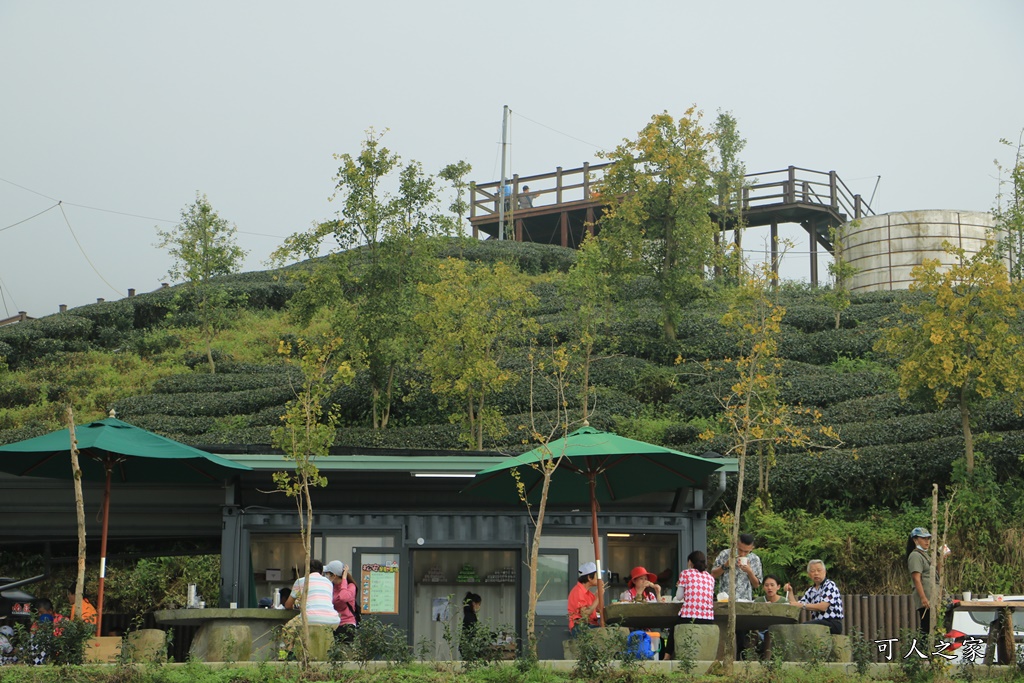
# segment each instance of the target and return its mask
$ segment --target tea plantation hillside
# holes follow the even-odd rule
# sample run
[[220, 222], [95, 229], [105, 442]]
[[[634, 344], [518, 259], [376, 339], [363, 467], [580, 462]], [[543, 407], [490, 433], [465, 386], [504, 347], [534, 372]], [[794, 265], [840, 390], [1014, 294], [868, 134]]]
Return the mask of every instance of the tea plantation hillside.
[[[229, 341], [217, 342], [218, 372], [209, 375], [203, 355], [186, 344], [181, 333], [188, 323], [187, 302], [181, 303], [172, 328], [168, 322], [178, 288], [77, 308], [62, 314], [0, 328], [0, 353], [10, 369], [0, 376], [0, 442], [11, 442], [56, 428], [54, 408], [73, 394], [74, 368], [90, 355], [153, 364], [142, 392], [112, 397], [110, 404], [123, 419], [190, 444], [214, 448], [232, 443], [269, 451], [270, 435], [300, 379], [295, 370], [275, 357], [275, 337], [295, 337], [286, 314], [288, 300], [301, 286], [306, 263], [285, 270], [247, 273], [222, 279], [232, 292], [246, 296], [247, 327], [264, 320], [271, 328], [258, 351], [243, 353]], [[947, 483], [962, 448], [959, 410], [900, 401], [892, 364], [871, 350], [881, 328], [901, 315], [901, 305], [915, 296], [906, 292], [882, 292], [854, 297], [836, 329], [834, 315], [815, 292], [801, 286], [783, 286], [779, 296], [786, 309], [781, 344], [784, 401], [820, 409], [823, 423], [837, 427], [844, 445], [825, 453], [780, 452], [771, 482], [776, 508], [867, 510], [874, 505], [894, 509], [930, 498], [931, 482]], [[713, 370], [736, 352], [735, 342], [719, 322], [725, 306], [713, 290], [704, 300], [692, 302], [675, 342], [664, 341], [649, 287], [638, 281], [622, 297], [628, 312], [613, 325], [610, 345], [591, 371], [597, 398], [592, 424], [695, 453], [728, 448], [723, 438], [700, 440], [718, 410], [717, 397], [728, 387], [729, 377]], [[412, 367], [396, 378], [397, 396], [387, 430], [369, 428], [367, 378], [361, 374], [333, 396], [342, 414], [337, 446], [457, 449], [466, 447], [459, 428], [426, 388], [425, 377]], [[568, 325], [557, 283], [575, 260], [571, 250], [537, 244], [448, 242], [440, 254], [484, 262], [513, 261], [530, 276], [538, 303], [534, 314], [545, 338], [569, 339]], [[979, 412], [977, 430], [986, 434], [981, 449], [1001, 481], [1024, 481], [1020, 455], [1024, 450], [1024, 420], [998, 399]], [[521, 378], [489, 401], [506, 419], [507, 435], [485, 445], [506, 452], [521, 450], [531, 401], [526, 347], [514, 349], [507, 363]], [[535, 410], [553, 410], [555, 395], [538, 391], [532, 398]], [[221, 337], [235, 340], [245, 330], [234, 330]]]

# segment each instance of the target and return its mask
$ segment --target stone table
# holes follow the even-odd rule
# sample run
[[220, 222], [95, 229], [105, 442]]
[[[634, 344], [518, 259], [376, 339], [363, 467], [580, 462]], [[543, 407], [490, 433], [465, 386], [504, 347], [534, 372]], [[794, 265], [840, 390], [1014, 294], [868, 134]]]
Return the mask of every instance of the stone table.
[[154, 617], [158, 624], [169, 626], [200, 626], [190, 645], [190, 655], [203, 661], [211, 662], [234, 661], [261, 661], [278, 658], [275, 636], [278, 628], [299, 614], [298, 610], [254, 608], [235, 609], [219, 608], [202, 609], [183, 609], [163, 610], [155, 612]]
[[[632, 630], [659, 629], [671, 629], [681, 622], [677, 616], [682, 604], [673, 602], [627, 603], [619, 602], [604, 606], [606, 623], [628, 627]], [[738, 634], [767, 630], [769, 626], [780, 624], [797, 624], [802, 607], [786, 603], [736, 602], [736, 625]], [[729, 602], [715, 602], [715, 623], [719, 628], [719, 643], [717, 656], [721, 658], [727, 636]]]

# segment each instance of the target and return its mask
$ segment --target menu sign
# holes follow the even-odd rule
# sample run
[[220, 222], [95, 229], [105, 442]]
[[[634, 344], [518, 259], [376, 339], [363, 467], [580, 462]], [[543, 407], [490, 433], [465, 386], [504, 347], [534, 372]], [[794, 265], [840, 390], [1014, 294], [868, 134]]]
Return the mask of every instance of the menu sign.
[[375, 563], [362, 563], [361, 568], [360, 604], [363, 614], [398, 614], [398, 603], [399, 563], [397, 558]]

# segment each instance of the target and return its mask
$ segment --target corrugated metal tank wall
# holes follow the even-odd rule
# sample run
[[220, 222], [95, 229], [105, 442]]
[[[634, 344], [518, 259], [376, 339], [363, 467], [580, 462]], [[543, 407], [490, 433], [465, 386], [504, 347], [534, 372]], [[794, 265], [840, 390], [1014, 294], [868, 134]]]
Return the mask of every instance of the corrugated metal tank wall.
[[947, 241], [971, 254], [976, 253], [983, 245], [994, 224], [991, 214], [984, 212], [941, 210], [923, 210], [890, 213], [871, 216], [843, 226], [841, 237], [845, 260], [858, 271], [850, 279], [850, 292], [861, 292], [908, 289], [914, 280], [910, 272], [925, 259], [937, 259], [946, 264], [952, 264], [952, 257], [944, 251], [943, 242]]

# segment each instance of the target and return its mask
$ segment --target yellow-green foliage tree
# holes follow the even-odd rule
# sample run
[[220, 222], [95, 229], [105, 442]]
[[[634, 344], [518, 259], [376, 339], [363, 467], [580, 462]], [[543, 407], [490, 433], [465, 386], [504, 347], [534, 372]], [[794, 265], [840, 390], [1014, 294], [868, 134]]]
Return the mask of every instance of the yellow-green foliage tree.
[[938, 259], [926, 259], [911, 272], [915, 280], [910, 290], [926, 295], [918, 304], [903, 306], [908, 319], [884, 330], [874, 348], [898, 359], [899, 395], [904, 399], [917, 395], [927, 396], [940, 406], [952, 398], [960, 408], [967, 474], [973, 473], [975, 461], [974, 443], [971, 425], [972, 405], [997, 396], [1011, 401], [1018, 414], [1024, 409], [1024, 343], [1020, 333], [1021, 313], [1024, 308], [1024, 289], [1020, 282], [1011, 282], [1005, 262], [1000, 258], [995, 244], [991, 242], [973, 256], [945, 242], [946, 251], [955, 257], [955, 264], [946, 268]]
[[[282, 420], [283, 424], [272, 431], [271, 440], [273, 446], [282, 450], [288, 459], [294, 462], [294, 471], [274, 473], [273, 479], [279, 490], [296, 501], [300, 525], [300, 535], [305, 557], [305, 585], [309, 586], [309, 563], [311, 556], [313, 509], [311, 494], [313, 488], [327, 486], [327, 479], [320, 474], [315, 458], [327, 455], [336, 435], [336, 416], [333, 410], [324, 407], [336, 387], [351, 380], [355, 374], [347, 363], [338, 361], [341, 338], [332, 338], [318, 343], [300, 339], [294, 348], [290, 343], [281, 342], [279, 352], [294, 362], [296, 358], [303, 375], [303, 385], [296, 389], [296, 397], [287, 404]], [[307, 666], [310, 651], [309, 628], [305, 599], [301, 603], [303, 646], [301, 650], [303, 664]]]
[[[778, 345], [785, 308], [778, 304], [773, 297], [775, 278], [768, 265], [759, 270], [746, 274], [738, 288], [732, 293], [733, 299], [721, 323], [733, 332], [739, 353], [736, 358], [727, 360], [737, 376], [728, 393], [719, 399], [723, 410], [720, 419], [721, 432], [727, 435], [733, 444], [725, 453], [738, 459], [737, 492], [733, 517], [730, 560], [729, 613], [725, 660], [728, 670], [735, 658], [736, 628], [735, 596], [736, 567], [747, 458], [753, 452], [771, 457], [775, 446], [808, 447], [813, 444], [810, 430], [797, 424], [795, 409], [781, 401], [779, 394], [780, 360], [778, 356]], [[813, 419], [815, 429], [824, 440], [838, 444], [838, 435], [831, 428], [818, 425], [816, 414]], [[709, 430], [701, 436], [706, 439], [715, 438], [717, 432]]]
[[514, 372], [501, 364], [507, 350], [528, 339], [537, 329], [536, 322], [528, 315], [537, 300], [529, 290], [526, 278], [513, 267], [500, 262], [492, 266], [472, 266], [463, 260], [447, 259], [437, 265], [437, 282], [419, 284], [419, 291], [425, 298], [424, 306], [415, 318], [426, 343], [419, 363], [430, 377], [430, 390], [451, 405], [462, 406], [452, 417], [453, 421], [464, 418], [470, 447], [482, 449], [485, 435], [501, 436], [506, 431], [498, 413], [487, 403], [488, 397], [516, 378]]
[[655, 115], [634, 140], [626, 140], [606, 156], [611, 162], [600, 185], [600, 193], [613, 198], [599, 225], [601, 237], [608, 241], [617, 257], [611, 264], [619, 275], [627, 278], [636, 275], [650, 275], [658, 285], [657, 301], [665, 338], [673, 341], [686, 303], [699, 293], [706, 266], [713, 260], [715, 227], [709, 215], [715, 189], [711, 181], [710, 152], [715, 136], [701, 125], [702, 113], [692, 106], [677, 120], [666, 112]]

